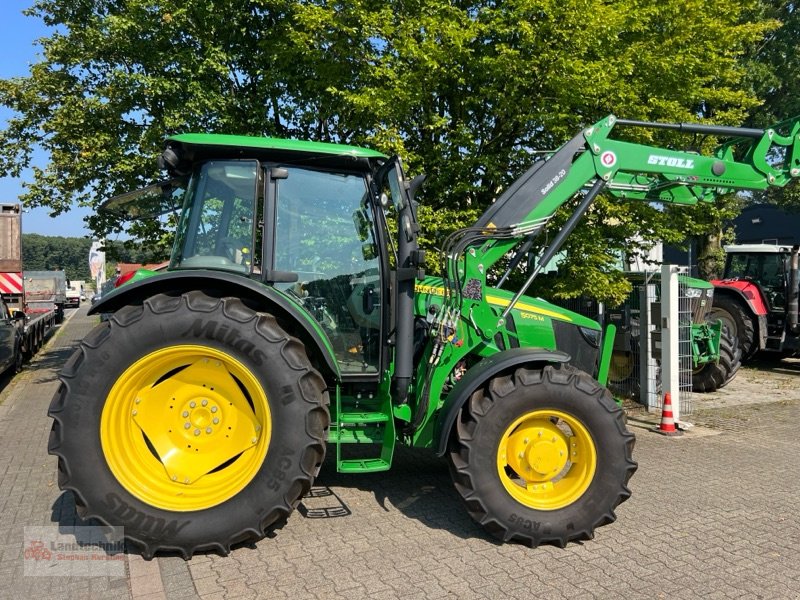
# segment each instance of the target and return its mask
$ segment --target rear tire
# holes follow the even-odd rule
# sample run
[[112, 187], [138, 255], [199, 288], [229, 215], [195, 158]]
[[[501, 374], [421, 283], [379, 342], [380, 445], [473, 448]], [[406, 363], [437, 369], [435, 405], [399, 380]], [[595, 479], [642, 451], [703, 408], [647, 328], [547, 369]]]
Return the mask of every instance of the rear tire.
[[755, 332], [755, 324], [752, 316], [742, 302], [729, 296], [717, 293], [713, 299], [713, 305], [708, 318], [711, 322], [720, 319], [723, 323], [723, 329], [728, 328], [733, 336], [738, 339], [738, 345], [741, 350], [741, 360], [747, 360], [753, 356], [758, 349], [758, 343]]
[[214, 298], [195, 291], [176, 297], [157, 294], [140, 305], [123, 308], [87, 335], [60, 374], [61, 383], [48, 412], [54, 421], [48, 451], [58, 456], [59, 488], [73, 491], [80, 516], [124, 528], [125, 537], [137, 545], [147, 559], [160, 550], [177, 552], [187, 559], [197, 551], [211, 550], [226, 554], [234, 544], [255, 541], [282, 524], [309, 488], [323, 463], [329, 418], [327, 384], [311, 365], [301, 342], [287, 334], [270, 314], [253, 311], [236, 298]]
[[728, 328], [723, 326], [720, 339], [720, 355], [718, 363], [710, 362], [705, 364], [697, 371], [692, 374], [692, 386], [694, 392], [703, 393], [713, 392], [725, 386], [734, 378], [740, 367], [742, 353], [737, 341]]
[[493, 536], [503, 541], [516, 541], [534, 547], [542, 543], [551, 543], [563, 547], [570, 541], [593, 538], [595, 528], [615, 521], [614, 509], [631, 495], [626, 483], [638, 467], [632, 458], [635, 437], [625, 428], [623, 411], [613, 400], [609, 392], [586, 374], [568, 366], [557, 368], [548, 365], [541, 369], [520, 368], [514, 373], [495, 377], [474, 393], [462, 409], [452, 435], [449, 453], [451, 472], [455, 486], [466, 504], [469, 514]]

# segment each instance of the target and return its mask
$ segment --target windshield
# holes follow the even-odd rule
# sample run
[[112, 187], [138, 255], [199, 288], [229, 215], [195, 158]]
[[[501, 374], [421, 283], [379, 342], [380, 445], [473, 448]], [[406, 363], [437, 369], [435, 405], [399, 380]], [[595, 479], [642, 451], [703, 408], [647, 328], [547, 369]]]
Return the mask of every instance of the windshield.
[[257, 161], [209, 161], [201, 165], [192, 176], [187, 192], [171, 262], [171, 268], [208, 268], [248, 273], [253, 269], [254, 245], [254, 231], [258, 165]]

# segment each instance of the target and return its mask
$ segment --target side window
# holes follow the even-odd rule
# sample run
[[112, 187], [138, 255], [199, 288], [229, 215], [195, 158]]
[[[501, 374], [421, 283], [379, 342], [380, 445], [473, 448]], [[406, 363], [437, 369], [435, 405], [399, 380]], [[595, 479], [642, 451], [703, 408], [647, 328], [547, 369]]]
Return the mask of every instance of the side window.
[[346, 373], [377, 373], [379, 368], [381, 315], [381, 288], [380, 263], [373, 230], [374, 217], [369, 206], [365, 179], [362, 175], [323, 172], [299, 168], [288, 168], [288, 177], [277, 182], [274, 260], [274, 270], [298, 273], [297, 284], [277, 284], [299, 299], [324, 329], [331, 340], [341, 369]]

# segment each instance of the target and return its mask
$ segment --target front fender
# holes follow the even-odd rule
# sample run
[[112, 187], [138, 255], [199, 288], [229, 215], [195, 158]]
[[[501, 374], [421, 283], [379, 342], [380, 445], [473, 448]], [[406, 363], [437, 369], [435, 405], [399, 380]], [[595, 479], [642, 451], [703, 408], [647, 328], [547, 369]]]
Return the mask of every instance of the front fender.
[[199, 290], [217, 297], [236, 297], [247, 301], [257, 309], [269, 311], [279, 320], [292, 326], [292, 333], [303, 341], [315, 366], [322, 371], [324, 376], [340, 380], [340, 373], [329, 338], [305, 308], [280, 291], [243, 276], [219, 271], [198, 271], [187, 270], [161, 273], [125, 284], [102, 298], [99, 302], [90, 308], [88, 314], [112, 313], [126, 306], [141, 304], [148, 298], [158, 294], [179, 295], [190, 291]]
[[537, 348], [527, 348], [521, 347], [499, 352], [482, 360], [471, 368], [467, 372], [448, 395], [440, 411], [435, 425], [434, 440], [438, 440], [436, 452], [438, 456], [444, 455], [450, 433], [460, 410], [464, 404], [474, 392], [490, 378], [504, 371], [524, 364], [537, 363], [542, 364], [567, 363], [572, 359], [568, 353]]

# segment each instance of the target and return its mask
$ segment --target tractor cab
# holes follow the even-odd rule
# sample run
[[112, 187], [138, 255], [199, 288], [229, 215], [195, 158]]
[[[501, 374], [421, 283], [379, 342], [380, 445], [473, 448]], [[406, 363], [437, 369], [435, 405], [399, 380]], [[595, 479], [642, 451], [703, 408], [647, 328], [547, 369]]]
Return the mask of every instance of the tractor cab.
[[787, 264], [791, 253], [791, 248], [787, 246], [779, 246], [771, 244], [744, 244], [726, 246], [726, 265], [723, 279], [731, 279], [752, 282], [761, 288], [764, 298], [767, 302], [770, 311], [784, 312], [786, 308], [786, 296], [790, 266]]
[[[387, 167], [394, 163], [375, 151], [342, 145], [248, 137], [188, 134], [171, 137], [160, 163], [172, 177], [160, 205], [177, 210], [175, 199], [183, 195], [169, 271], [212, 270], [240, 275], [275, 288], [303, 307], [322, 329], [331, 343], [341, 375], [377, 380], [388, 361], [381, 350], [387, 330], [388, 267], [393, 246], [385, 237], [386, 214], [395, 211], [391, 189], [399, 190], [402, 171]], [[107, 203], [113, 208], [144, 205], [141, 195], [128, 194]]]

